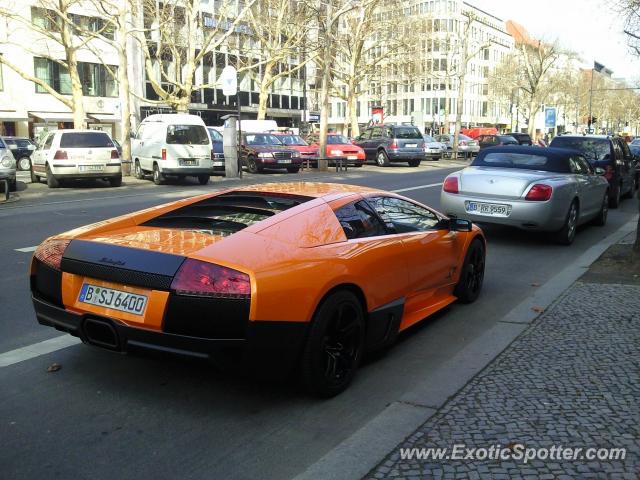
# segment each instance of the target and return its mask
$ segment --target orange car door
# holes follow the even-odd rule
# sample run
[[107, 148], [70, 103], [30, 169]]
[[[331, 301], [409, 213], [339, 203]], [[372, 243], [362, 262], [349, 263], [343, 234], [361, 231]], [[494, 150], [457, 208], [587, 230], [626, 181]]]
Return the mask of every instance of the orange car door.
[[409, 278], [409, 289], [405, 306], [408, 319], [402, 324], [413, 323], [421, 319], [419, 312], [425, 313], [444, 302], [452, 301], [453, 280], [458, 256], [459, 244], [456, 233], [446, 228], [439, 228], [440, 218], [423, 206], [395, 197], [378, 196], [367, 199], [388, 226], [392, 228], [403, 245], [403, 254], [407, 265]]

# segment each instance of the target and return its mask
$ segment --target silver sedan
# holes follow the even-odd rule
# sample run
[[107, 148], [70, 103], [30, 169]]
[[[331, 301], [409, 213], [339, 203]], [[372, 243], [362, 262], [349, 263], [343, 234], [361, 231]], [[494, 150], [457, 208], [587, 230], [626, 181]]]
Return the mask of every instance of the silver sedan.
[[469, 167], [448, 176], [444, 181], [441, 196], [441, 210], [447, 214], [481, 223], [492, 223], [513, 226], [521, 229], [553, 232], [556, 240], [563, 244], [572, 244], [578, 226], [591, 220], [598, 225], [605, 225], [608, 212], [608, 183], [600, 169], [594, 169], [578, 151], [564, 149], [514, 146], [488, 148], [481, 151]]

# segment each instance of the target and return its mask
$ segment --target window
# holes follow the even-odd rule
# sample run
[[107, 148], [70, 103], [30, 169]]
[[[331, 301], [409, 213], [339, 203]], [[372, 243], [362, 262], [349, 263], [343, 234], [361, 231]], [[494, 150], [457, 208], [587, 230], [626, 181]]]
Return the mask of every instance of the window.
[[199, 145], [206, 145], [210, 143], [210, 139], [206, 130], [202, 125], [170, 125], [167, 127], [166, 142], [168, 144]]
[[44, 143], [43, 148], [43, 150], [48, 150], [51, 148], [54, 137], [54, 133], [49, 134], [49, 135]]
[[52, 31], [57, 31], [59, 30], [58, 26], [60, 19], [53, 10], [51, 10], [44, 8], [35, 7], [31, 7], [31, 16], [32, 24], [37, 27], [43, 30]]
[[62, 133], [60, 140], [60, 148], [113, 148], [114, 146], [109, 136], [103, 132], [74, 132], [70, 133]]
[[374, 127], [372, 130], [371, 138], [379, 138], [383, 136], [382, 127]]
[[393, 197], [372, 197], [367, 200], [373, 207], [388, 227], [392, 226], [396, 233], [403, 233], [425, 231], [432, 229], [439, 223], [439, 218], [431, 211], [423, 207], [407, 201]]
[[347, 239], [353, 239], [370, 237], [382, 235], [387, 233], [380, 220], [367, 204], [366, 202], [362, 201], [349, 204], [338, 209], [335, 213], [345, 233]]
[[[118, 92], [117, 83], [104, 65], [90, 63], [78, 62], [78, 72], [83, 90], [83, 95], [88, 96], [111, 97], [118, 97]], [[34, 57], [34, 73], [36, 78], [42, 80], [57, 92], [66, 95], [71, 95], [71, 79], [68, 71], [64, 66], [57, 62], [50, 59]], [[36, 93], [48, 93], [46, 89], [40, 85], [36, 85]], [[117, 67], [111, 66], [110, 68], [115, 75], [117, 71]]]
[[571, 156], [570, 159], [570, 164], [572, 173], [584, 175], [587, 175], [593, 172], [592, 168], [589, 164], [583, 157], [579, 156]]
[[367, 129], [360, 135], [359, 139], [362, 140], [366, 140], [371, 138], [372, 129]]

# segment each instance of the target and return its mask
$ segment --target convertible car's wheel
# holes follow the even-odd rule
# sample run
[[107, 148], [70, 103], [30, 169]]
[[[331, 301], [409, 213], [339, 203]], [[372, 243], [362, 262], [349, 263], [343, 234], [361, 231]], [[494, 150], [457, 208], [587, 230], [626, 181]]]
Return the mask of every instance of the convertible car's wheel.
[[315, 395], [328, 398], [336, 395], [345, 390], [354, 377], [363, 353], [365, 328], [363, 310], [358, 298], [352, 292], [346, 290], [333, 293], [323, 301], [314, 315], [306, 345], [303, 354], [301, 369], [302, 382], [307, 391]]
[[620, 185], [616, 185], [610, 193], [609, 198], [609, 207], [612, 208], [618, 208], [619, 205], [621, 200], [621, 189]]
[[600, 211], [593, 221], [593, 224], [599, 226], [604, 226], [606, 223], [608, 215], [609, 201], [608, 196], [608, 192], [606, 192], [603, 199]]
[[385, 151], [381, 150], [377, 153], [376, 160], [378, 166], [383, 167], [389, 166], [390, 163], [387, 155]]
[[573, 201], [570, 206], [567, 214], [564, 226], [559, 231], [555, 233], [555, 241], [560, 244], [565, 245], [569, 245], [573, 243], [575, 237], [577, 225], [578, 217], [578, 206], [576, 202], [577, 201]]
[[482, 287], [484, 275], [485, 263], [485, 249], [482, 241], [477, 239], [472, 242], [467, 251], [462, 269], [460, 278], [454, 290], [454, 294], [461, 303], [473, 303], [478, 297]]

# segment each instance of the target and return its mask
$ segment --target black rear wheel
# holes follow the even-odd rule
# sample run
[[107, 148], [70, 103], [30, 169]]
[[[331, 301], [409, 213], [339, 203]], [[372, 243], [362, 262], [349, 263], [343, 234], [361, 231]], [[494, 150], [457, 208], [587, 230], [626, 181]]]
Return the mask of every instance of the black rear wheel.
[[473, 240], [466, 253], [459, 281], [454, 290], [454, 294], [461, 303], [473, 303], [478, 297], [482, 288], [485, 266], [485, 250], [483, 242], [479, 239]]
[[389, 166], [390, 162], [388, 157], [385, 151], [384, 150], [380, 150], [377, 154], [376, 159], [378, 166], [384, 167]]
[[204, 185], [208, 184], [210, 177], [209, 175], [204, 174], [202, 175], [198, 175], [198, 180], [200, 184], [200, 185]]
[[249, 157], [247, 160], [247, 167], [250, 173], [258, 173], [260, 170], [254, 157]]
[[365, 328], [363, 308], [355, 294], [347, 290], [341, 290], [332, 294], [323, 301], [314, 315], [306, 345], [303, 354], [301, 369], [301, 379], [306, 390], [314, 395], [327, 398], [337, 395], [347, 388], [354, 376], [364, 351], [364, 338]]
[[33, 166], [32, 166], [30, 174], [32, 183], [39, 183], [40, 181], [40, 177], [36, 175], [33, 169]]
[[618, 208], [619, 205], [621, 200], [621, 189], [620, 185], [616, 185], [610, 193], [609, 198], [609, 207], [614, 209]]
[[287, 172], [290, 173], [298, 173], [298, 172], [300, 169], [300, 167], [287, 167]]
[[46, 176], [47, 184], [49, 188], [59, 188], [60, 184], [58, 180], [53, 174], [48, 164], [46, 167]]
[[118, 177], [113, 177], [108, 179], [109, 183], [111, 187], [120, 187], [122, 184], [122, 177], [120, 176]]
[[165, 183], [166, 179], [162, 172], [161, 173], [157, 164], [154, 164], [153, 169], [153, 180], [156, 185], [161, 185]]
[[410, 167], [417, 167], [420, 165], [421, 161], [420, 159], [412, 159], [414, 160], [410, 160], [408, 163]]
[[136, 160], [134, 166], [134, 175], [136, 179], [144, 179], [144, 172], [141, 167], [139, 161], [140, 160]]

